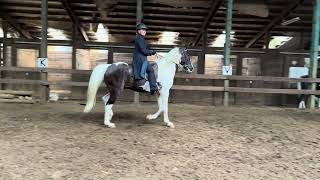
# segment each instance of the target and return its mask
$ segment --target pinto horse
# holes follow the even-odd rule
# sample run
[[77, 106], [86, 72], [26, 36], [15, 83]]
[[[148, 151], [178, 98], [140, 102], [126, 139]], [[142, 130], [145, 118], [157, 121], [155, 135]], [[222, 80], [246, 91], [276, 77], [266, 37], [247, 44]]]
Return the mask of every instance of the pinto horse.
[[[127, 63], [119, 62], [118, 63], [108, 64], [101, 64], [95, 67], [90, 77], [87, 93], [87, 102], [83, 112], [87, 113], [90, 112], [96, 103], [96, 94], [100, 84], [104, 81], [107, 88], [107, 94], [102, 98], [105, 105], [104, 124], [110, 128], [114, 128], [115, 124], [111, 122], [113, 114], [112, 108], [118, 96], [120, 96], [124, 89], [129, 89], [140, 92], [149, 92], [149, 82], [145, 80], [134, 81], [131, 76], [131, 69]], [[169, 127], [174, 128], [174, 124], [169, 120], [168, 113], [168, 101], [170, 90], [173, 84], [177, 66], [182, 67], [184, 71], [191, 73], [194, 69], [189, 55], [186, 49], [176, 47], [171, 50], [163, 57], [157, 61], [153, 66], [157, 73], [156, 78], [161, 87], [159, 91], [158, 102], [159, 109], [156, 113], [147, 115], [146, 119], [151, 120], [155, 119], [163, 112], [164, 114], [164, 122]]]

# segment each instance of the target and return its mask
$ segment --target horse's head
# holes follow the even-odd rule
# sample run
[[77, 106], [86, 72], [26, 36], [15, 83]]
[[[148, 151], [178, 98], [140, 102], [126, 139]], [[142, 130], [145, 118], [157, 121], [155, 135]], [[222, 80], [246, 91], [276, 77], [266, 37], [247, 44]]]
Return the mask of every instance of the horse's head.
[[188, 52], [186, 48], [179, 48], [179, 52], [181, 56], [181, 58], [178, 65], [183, 67], [183, 71], [184, 70], [189, 73], [191, 73], [192, 72], [194, 68], [192, 63], [190, 55], [189, 56]]

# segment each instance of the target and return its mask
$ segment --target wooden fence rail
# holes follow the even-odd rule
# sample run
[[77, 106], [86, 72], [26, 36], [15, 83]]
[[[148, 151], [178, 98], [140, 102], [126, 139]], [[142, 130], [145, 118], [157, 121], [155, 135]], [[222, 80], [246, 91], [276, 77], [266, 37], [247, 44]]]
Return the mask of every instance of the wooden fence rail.
[[[259, 88], [230, 87], [203, 86], [174, 85], [172, 89], [174, 90], [193, 91], [199, 91], [222, 92], [245, 93], [279, 94], [309, 94], [320, 95], [320, 91], [305, 90], [291, 89], [281, 89]], [[295, 83], [302, 82], [311, 83], [316, 82], [316, 83], [320, 82], [320, 78], [315, 79], [309, 78], [294, 78], [282, 77], [260, 76], [227, 76], [217, 75], [181, 74], [177, 74], [175, 78], [194, 79], [219, 80], [242, 81], [255, 81], [274, 82]], [[68, 86], [88, 87], [88, 82], [62, 81], [52, 81], [38, 80], [16, 79], [0, 79], [0, 83], [7, 84], [27, 84], [38, 85], [41, 87], [40, 98], [45, 99], [48, 95], [48, 91], [47, 87], [51, 85]], [[90, 75], [92, 71], [90, 70], [83, 70], [61, 69], [49, 69], [29, 68], [7, 67], [0, 67], [0, 71], [19, 72], [29, 72], [50, 73], [64, 73], [75, 74]]]

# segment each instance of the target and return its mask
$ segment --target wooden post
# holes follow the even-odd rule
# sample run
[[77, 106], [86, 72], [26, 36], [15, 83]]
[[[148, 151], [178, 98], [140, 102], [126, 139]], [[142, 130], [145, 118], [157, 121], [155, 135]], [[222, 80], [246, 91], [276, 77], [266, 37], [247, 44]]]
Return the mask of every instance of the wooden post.
[[[314, 9], [313, 14], [314, 12], [313, 19], [313, 29], [312, 34], [311, 53], [311, 69], [310, 74], [312, 78], [317, 78], [318, 59], [319, 44], [320, 30], [320, 0], [315, 0], [314, 3]], [[309, 101], [310, 107], [310, 109], [314, 109], [315, 107], [315, 95], [311, 95], [310, 102]], [[316, 87], [317, 83], [312, 83], [311, 90], [316, 90]]]
[[136, 6], [136, 18], [137, 24], [141, 23], [142, 19], [143, 21], [143, 15], [144, 17], [143, 12], [143, 0], [137, 0], [136, 3], [137, 3]]
[[[242, 74], [242, 64], [244, 56], [240, 54], [238, 55], [237, 55], [236, 70], [236, 74], [237, 76], [241, 76]], [[235, 93], [234, 96], [234, 104], [235, 104], [239, 103], [237, 101], [237, 93]], [[240, 81], [236, 81], [236, 86], [239, 87], [240, 83], [241, 85]]]
[[[8, 28], [8, 24], [7, 20], [3, 18], [2, 21], [3, 37], [3, 55], [2, 53], [3, 57], [2, 55], [3, 66], [7, 66], [8, 64], [7, 49], [8, 45], [7, 38]], [[0, 78], [4, 78], [5, 76], [5, 72], [2, 71], [0, 74]], [[1, 84], [1, 89], [4, 89], [5, 87], [5, 85], [3, 84]]]
[[[40, 90], [40, 103], [42, 104], [46, 104], [48, 100], [49, 90], [49, 86], [46, 84], [41, 84], [40, 87], [41, 85]], [[47, 72], [44, 70], [40, 72], [40, 79], [44, 81], [48, 80], [47, 79]]]
[[14, 39], [11, 45], [11, 66], [12, 66], [16, 67], [17, 65], [17, 47]]
[[[6, 66], [11, 66], [16, 67], [17, 65], [17, 49], [16, 44], [14, 39], [12, 39], [11, 43], [10, 41], [11, 47], [11, 51], [9, 51], [11, 55], [11, 57], [10, 62], [9, 60]], [[11, 79], [15, 77], [17, 73], [13, 71], [6, 73], [6, 77]], [[17, 86], [16, 84], [7, 84], [6, 87], [6, 89], [10, 89], [14, 90]]]
[[[0, 48], [0, 67], [4, 65], [2, 64], [3, 62], [3, 58], [2, 54], [3, 50], [2, 49], [2, 45]], [[0, 80], [2, 77], [2, 73], [4, 72], [0, 70]], [[0, 90], [2, 90], [2, 83], [0, 83]]]
[[207, 41], [207, 30], [204, 30], [202, 37], [203, 37], [202, 44], [202, 52], [199, 54], [197, 64], [197, 73], [200, 74], [205, 74], [205, 57], [206, 53]]
[[108, 64], [112, 64], [113, 62], [113, 49], [111, 48], [109, 49], [108, 50], [108, 58], [107, 62]]
[[265, 46], [266, 48], [264, 49], [269, 49], [270, 37], [271, 39], [270, 35], [270, 31], [267, 31], [265, 35]]
[[76, 69], [76, 65], [77, 61], [76, 57], [77, 49], [76, 45], [77, 43], [77, 26], [74, 22], [73, 24], [73, 28], [72, 37], [73, 42], [72, 40], [72, 69]]
[[[141, 23], [143, 19], [143, 0], [137, 0], [136, 3], [136, 24]], [[135, 104], [139, 104], [139, 92], [134, 92], [134, 102]]]
[[2, 29], [3, 27], [3, 65], [6, 66], [8, 65], [8, 53], [7, 55], [8, 48], [7, 50], [8, 44], [7, 36], [8, 32], [8, 23], [6, 19], [4, 19], [3, 22], [2, 27], [3, 25]]
[[[47, 58], [47, 47], [48, 43], [47, 39], [48, 19], [48, 0], [42, 0], [41, 3], [41, 23], [42, 27], [41, 34], [41, 39], [40, 54], [40, 58]], [[46, 103], [48, 99], [49, 93], [48, 85], [44, 84], [42, 84], [40, 88], [40, 102], [41, 104], [45, 104]], [[46, 73], [44, 69], [43, 71], [41, 71], [40, 77], [41, 81], [47, 81], [47, 71]]]
[[[224, 59], [224, 65], [226, 66], [230, 65], [231, 47], [231, 41], [230, 37], [232, 26], [232, 14], [233, 4], [233, 0], [228, 0], [227, 14], [226, 31], [226, 40], [225, 44]], [[228, 106], [229, 104], [229, 92], [224, 91], [224, 106]], [[225, 80], [224, 83], [224, 87], [225, 89], [229, 87], [229, 80]]]

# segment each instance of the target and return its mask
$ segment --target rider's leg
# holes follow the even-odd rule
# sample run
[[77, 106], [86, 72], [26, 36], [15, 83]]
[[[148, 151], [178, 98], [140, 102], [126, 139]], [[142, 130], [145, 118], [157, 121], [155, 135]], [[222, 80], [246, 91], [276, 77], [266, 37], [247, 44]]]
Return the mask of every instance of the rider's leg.
[[156, 90], [158, 89], [157, 86], [155, 76], [154, 71], [151, 65], [148, 63], [148, 65], [146, 71], [148, 75], [148, 78], [150, 86], [150, 90], [151, 92]]

